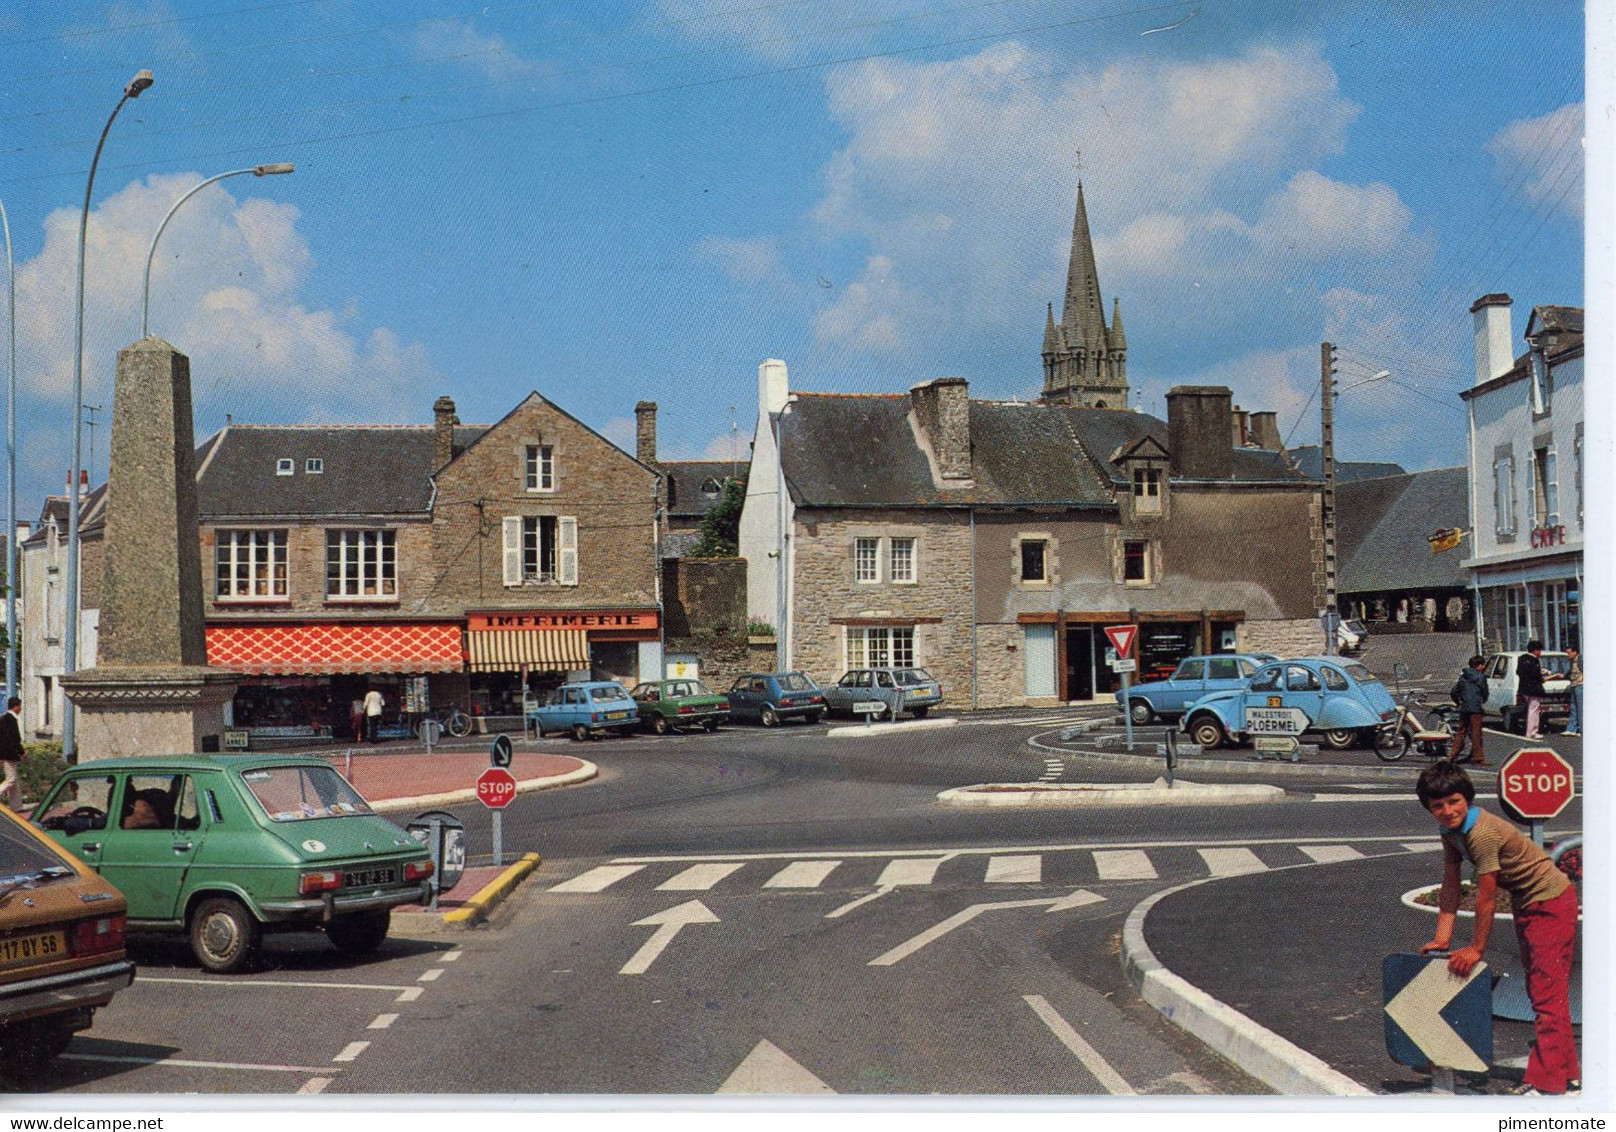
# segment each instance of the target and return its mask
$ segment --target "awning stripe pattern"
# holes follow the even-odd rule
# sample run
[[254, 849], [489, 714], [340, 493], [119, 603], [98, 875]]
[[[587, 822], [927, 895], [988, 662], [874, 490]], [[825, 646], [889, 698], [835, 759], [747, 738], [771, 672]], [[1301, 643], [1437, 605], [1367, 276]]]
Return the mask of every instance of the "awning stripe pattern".
[[476, 631], [467, 631], [470, 670], [474, 672], [516, 671], [523, 665], [540, 670], [582, 670], [590, 667], [587, 633], [582, 630], [528, 630]]
[[254, 675], [292, 675], [394, 673], [462, 672], [465, 660], [460, 623], [313, 623], [289, 625], [215, 626], [206, 627], [208, 664]]

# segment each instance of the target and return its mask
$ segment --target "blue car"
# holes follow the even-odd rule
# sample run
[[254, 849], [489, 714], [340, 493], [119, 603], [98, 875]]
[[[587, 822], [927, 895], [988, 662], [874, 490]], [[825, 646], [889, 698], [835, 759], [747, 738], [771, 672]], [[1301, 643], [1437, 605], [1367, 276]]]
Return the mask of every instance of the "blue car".
[[639, 725], [638, 707], [624, 686], [614, 681], [593, 681], [562, 684], [552, 690], [544, 703], [528, 712], [526, 719], [535, 726], [538, 737], [542, 738], [548, 733], [570, 732], [573, 740], [597, 739], [604, 733], [613, 731], [623, 734], [636, 730]]
[[1220, 654], [1208, 656], [1193, 656], [1185, 658], [1169, 678], [1139, 684], [1128, 692], [1128, 709], [1135, 725], [1144, 725], [1157, 718], [1177, 719], [1190, 703], [1212, 692], [1241, 689], [1259, 667], [1280, 659], [1270, 654]]
[[1211, 693], [1187, 705], [1182, 727], [1203, 749], [1213, 749], [1232, 742], [1245, 742], [1254, 735], [1292, 733], [1276, 720], [1290, 708], [1306, 719], [1303, 731], [1316, 734], [1323, 745], [1336, 750], [1375, 746], [1379, 732], [1394, 727], [1398, 708], [1391, 694], [1369, 670], [1357, 661], [1338, 657], [1312, 657], [1270, 662], [1259, 669], [1243, 689]]

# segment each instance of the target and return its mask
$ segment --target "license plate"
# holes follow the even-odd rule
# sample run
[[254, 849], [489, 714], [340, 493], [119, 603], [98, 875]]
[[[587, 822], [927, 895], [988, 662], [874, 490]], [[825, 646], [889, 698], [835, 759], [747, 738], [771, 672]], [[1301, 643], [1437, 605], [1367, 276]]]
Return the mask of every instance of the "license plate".
[[627, 712], [612, 712], [607, 714], [606, 718], [609, 720], [618, 720], [625, 719], [629, 716]]
[[65, 934], [61, 930], [42, 933], [8, 938], [0, 941], [0, 967], [9, 967], [66, 955]]
[[344, 876], [344, 887], [366, 887], [376, 885], [391, 884], [395, 881], [396, 872], [393, 867], [363, 870], [345, 871]]

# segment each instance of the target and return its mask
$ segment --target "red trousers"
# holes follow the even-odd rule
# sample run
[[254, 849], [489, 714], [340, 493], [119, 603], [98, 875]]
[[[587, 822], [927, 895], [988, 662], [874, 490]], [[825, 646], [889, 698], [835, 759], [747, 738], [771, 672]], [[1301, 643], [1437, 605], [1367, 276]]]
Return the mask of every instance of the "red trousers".
[[1535, 1013], [1535, 1041], [1524, 1076], [1525, 1082], [1547, 1095], [1564, 1093], [1568, 1083], [1581, 1077], [1569, 1006], [1569, 983], [1577, 931], [1578, 903], [1574, 887], [1557, 897], [1514, 910], [1514, 921], [1529, 999]]

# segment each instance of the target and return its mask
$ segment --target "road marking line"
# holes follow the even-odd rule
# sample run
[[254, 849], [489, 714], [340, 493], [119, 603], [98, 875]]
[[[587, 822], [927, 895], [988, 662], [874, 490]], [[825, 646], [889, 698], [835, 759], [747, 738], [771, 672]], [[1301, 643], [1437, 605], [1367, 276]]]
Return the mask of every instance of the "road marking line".
[[864, 904], [889, 893], [895, 889], [891, 887], [886, 887], [853, 900], [826, 914], [825, 918], [838, 918]]
[[173, 1058], [91, 1054], [70, 1052], [60, 1055], [60, 1059], [82, 1061], [145, 1065], [166, 1065], [179, 1067], [252, 1071], [285, 1072], [308, 1074], [332, 1072], [327, 1066], [318, 1067], [274, 1064], [223, 1062]]
[[755, 1047], [717, 1090], [717, 1094], [791, 1095], [835, 1094], [833, 1089], [766, 1039]]
[[799, 861], [791, 863], [768, 879], [762, 887], [769, 888], [813, 888], [819, 886], [842, 862], [838, 860], [825, 862], [809, 861]]
[[742, 863], [711, 863], [691, 866], [658, 886], [656, 891], [704, 891], [709, 890], [726, 877], [743, 867]]
[[379, 1015], [368, 1025], [367, 1029], [376, 1030], [387, 1029], [396, 1021], [399, 1016], [397, 1013], [384, 1013]]
[[985, 883], [1038, 883], [1041, 878], [1041, 855], [1025, 855], [1021, 856], [993, 856], [989, 860], [985, 878]]
[[447, 963], [458, 961], [461, 957], [463, 952], [457, 949], [446, 953], [440, 957], [440, 962]]
[[445, 971], [441, 968], [433, 968], [422, 973], [418, 978], [418, 982], [432, 982], [438, 980]]
[[424, 988], [417, 986], [404, 988], [395, 1001], [401, 1003], [415, 1001], [420, 997], [424, 990]]
[[1300, 851], [1317, 863], [1332, 863], [1363, 858], [1364, 854], [1349, 845], [1323, 845], [1319, 846], [1300, 846]]
[[1033, 899], [976, 904], [966, 908], [871, 960], [867, 965], [892, 966], [936, 940], [989, 911], [1024, 908], [1047, 905], [1050, 912], [1069, 909], [1092, 903], [1103, 902], [1105, 898], [1082, 889], [1077, 889], [1063, 897]]
[[1093, 855], [1100, 880], [1123, 880], [1156, 879], [1160, 876], [1146, 853], [1141, 850], [1114, 850], [1110, 851], [1096, 851]]
[[327, 1077], [312, 1077], [299, 1088], [298, 1095], [309, 1095], [323, 1093], [326, 1087], [332, 1083], [333, 1078]]
[[1406, 850], [1413, 853], [1430, 852], [1441, 850], [1442, 846], [1440, 841], [1431, 842], [1429, 841], [1421, 842], [1403, 842], [1402, 847]]
[[1212, 876], [1228, 876], [1267, 871], [1269, 867], [1263, 863], [1250, 848], [1233, 848], [1203, 849], [1198, 850]]
[[624, 975], [642, 975], [684, 927], [694, 924], [708, 924], [719, 923], [720, 919], [698, 900], [692, 900], [634, 922], [634, 926], [653, 926], [657, 929], [651, 936], [618, 972]]
[[368, 1041], [355, 1041], [349, 1043], [340, 1053], [333, 1058], [333, 1062], [352, 1062], [372, 1043]]
[[552, 886], [546, 891], [569, 893], [598, 893], [610, 885], [640, 870], [644, 864], [630, 865], [617, 864], [595, 867], [578, 876]]
[[1023, 995], [1023, 999], [1064, 1046], [1071, 1052], [1108, 1092], [1114, 1095], [1135, 1095], [1135, 1091], [1121, 1075], [1040, 995]]
[[249, 989], [253, 987], [340, 989], [391, 991], [405, 990], [403, 986], [378, 984], [336, 983], [305, 981], [201, 979], [150, 976], [140, 975], [134, 985], [158, 984], [179, 984]]
[[902, 858], [890, 861], [876, 881], [877, 887], [891, 887], [899, 885], [921, 886], [932, 884], [938, 868], [942, 862], [941, 858]]
[[[1321, 793], [1314, 794], [1310, 800], [1316, 802], [1374, 802], [1395, 801], [1407, 803], [1409, 799], [1409, 791], [1403, 790], [1394, 792], [1343, 794]], [[1497, 794], [1476, 793], [1476, 800], [1496, 800]]]

